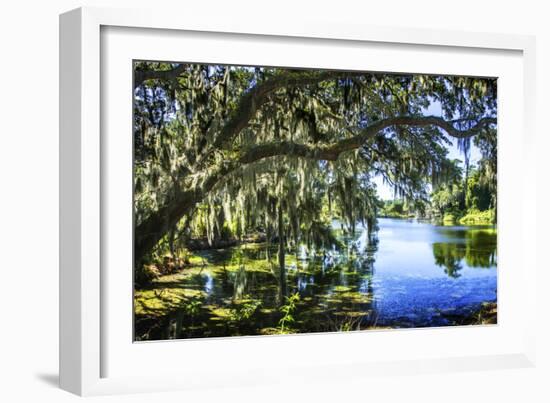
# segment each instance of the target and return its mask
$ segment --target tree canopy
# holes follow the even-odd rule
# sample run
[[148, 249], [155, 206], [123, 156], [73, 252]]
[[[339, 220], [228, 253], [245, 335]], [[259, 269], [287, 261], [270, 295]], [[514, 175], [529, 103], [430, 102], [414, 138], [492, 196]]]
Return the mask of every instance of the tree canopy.
[[[312, 247], [330, 242], [330, 218], [338, 216], [350, 232], [359, 220], [374, 227], [377, 210], [375, 176], [381, 176], [400, 196], [410, 200], [426, 200], [431, 190], [460, 176], [455, 162], [449, 159], [446, 147], [454, 137], [467, 157], [473, 140], [483, 156], [477, 175], [484, 186], [496, 186], [496, 129], [497, 89], [496, 79], [468, 77], [252, 67], [201, 64], [134, 62], [134, 166], [135, 258], [138, 265], [162, 243], [185, 242], [198, 232], [206, 234], [210, 243], [228, 232], [242, 238], [253, 228], [291, 244], [306, 243]], [[441, 116], [429, 115], [431, 105], [440, 106]], [[471, 203], [492, 202], [476, 200]]]

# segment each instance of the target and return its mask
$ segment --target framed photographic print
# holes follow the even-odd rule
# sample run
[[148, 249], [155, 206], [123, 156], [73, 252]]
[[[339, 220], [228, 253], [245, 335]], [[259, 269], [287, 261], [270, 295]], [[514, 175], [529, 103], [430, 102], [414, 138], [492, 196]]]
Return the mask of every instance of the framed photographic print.
[[497, 323], [497, 238], [496, 234], [497, 170], [497, 79], [465, 76], [444, 76], [170, 62], [134, 61], [134, 341], [448, 326]]
[[528, 162], [533, 150], [530, 97], [534, 87], [532, 37], [374, 28], [361, 26], [308, 24], [299, 26], [212, 21], [134, 10], [79, 9], [61, 16], [61, 297], [61, 387], [82, 395], [290, 381], [296, 373], [321, 380], [328, 368], [338, 368], [338, 376], [389, 373], [530, 366], [533, 358], [533, 328], [525, 312], [532, 311], [536, 264], [526, 240], [534, 219], [522, 192], [510, 184], [522, 182], [527, 189], [536, 176], [510, 168], [511, 157]]

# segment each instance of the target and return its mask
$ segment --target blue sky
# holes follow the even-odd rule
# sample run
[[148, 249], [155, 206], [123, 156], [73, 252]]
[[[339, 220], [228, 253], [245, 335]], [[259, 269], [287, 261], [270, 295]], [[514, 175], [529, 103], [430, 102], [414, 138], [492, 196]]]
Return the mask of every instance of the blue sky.
[[[376, 176], [373, 181], [376, 183], [378, 196], [383, 200], [389, 200], [394, 199], [394, 190], [388, 185], [384, 183], [381, 176]], [[457, 139], [451, 137], [452, 145], [445, 145], [448, 151], [448, 155], [449, 159], [456, 159], [462, 161], [461, 165], [464, 169], [464, 154], [457, 148]], [[442, 116], [441, 105], [437, 102], [432, 102], [430, 106], [424, 111], [424, 116]], [[470, 166], [475, 166], [481, 158], [481, 154], [479, 148], [475, 146], [472, 141], [470, 151]]]
[[[388, 185], [384, 183], [381, 176], [376, 176], [374, 180], [375, 185], [376, 183], [378, 196], [383, 200], [390, 200], [394, 199], [394, 190]], [[464, 169], [464, 157], [462, 153], [458, 149], [456, 145], [456, 141], [454, 141], [454, 146], [446, 146], [449, 151], [449, 159], [457, 159], [462, 161], [462, 166]], [[475, 166], [480, 159], [481, 155], [479, 149], [472, 143], [470, 154], [470, 166]]]

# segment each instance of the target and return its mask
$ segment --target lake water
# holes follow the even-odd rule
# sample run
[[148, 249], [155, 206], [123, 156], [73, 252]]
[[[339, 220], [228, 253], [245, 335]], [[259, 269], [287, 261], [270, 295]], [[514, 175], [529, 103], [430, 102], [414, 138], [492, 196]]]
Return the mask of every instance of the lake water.
[[486, 301], [496, 301], [497, 283], [496, 230], [492, 227], [437, 226], [429, 223], [391, 219], [380, 219], [380, 225], [378, 249], [375, 254], [373, 281], [373, 291], [380, 322], [392, 325], [423, 326], [448, 324], [448, 319], [440, 313], [466, 313]]
[[[483, 302], [497, 301], [497, 273], [496, 228], [491, 226], [440, 226], [425, 222], [383, 218], [378, 221], [379, 230], [370, 235], [361, 226], [353, 238], [340, 236], [344, 247], [318, 251], [307, 251], [303, 246], [298, 254], [287, 255], [287, 295], [297, 294], [300, 298], [292, 309], [288, 326], [281, 326], [281, 305], [286, 301], [281, 295], [275, 247], [258, 244], [250, 244], [232, 248], [198, 252], [201, 262], [181, 273], [163, 278], [153, 284], [153, 289], [137, 293], [140, 312], [136, 317], [136, 339], [181, 338], [352, 330], [380, 327], [417, 327], [454, 325], [480, 307]], [[333, 228], [339, 233], [339, 223], [333, 222]], [[164, 305], [172, 301], [172, 310]]]

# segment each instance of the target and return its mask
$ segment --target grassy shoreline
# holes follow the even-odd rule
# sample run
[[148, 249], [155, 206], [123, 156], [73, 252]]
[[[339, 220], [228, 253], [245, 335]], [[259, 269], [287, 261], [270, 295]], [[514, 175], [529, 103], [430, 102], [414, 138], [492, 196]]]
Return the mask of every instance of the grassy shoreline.
[[[426, 218], [425, 220], [433, 223], [443, 225], [496, 225], [495, 215], [493, 210], [489, 210], [485, 211], [472, 211], [468, 212], [464, 215], [455, 215], [451, 213], [446, 214], [442, 217], [438, 217]], [[385, 213], [378, 216], [378, 218], [385, 218], [409, 220], [418, 219], [423, 219], [411, 214]]]

